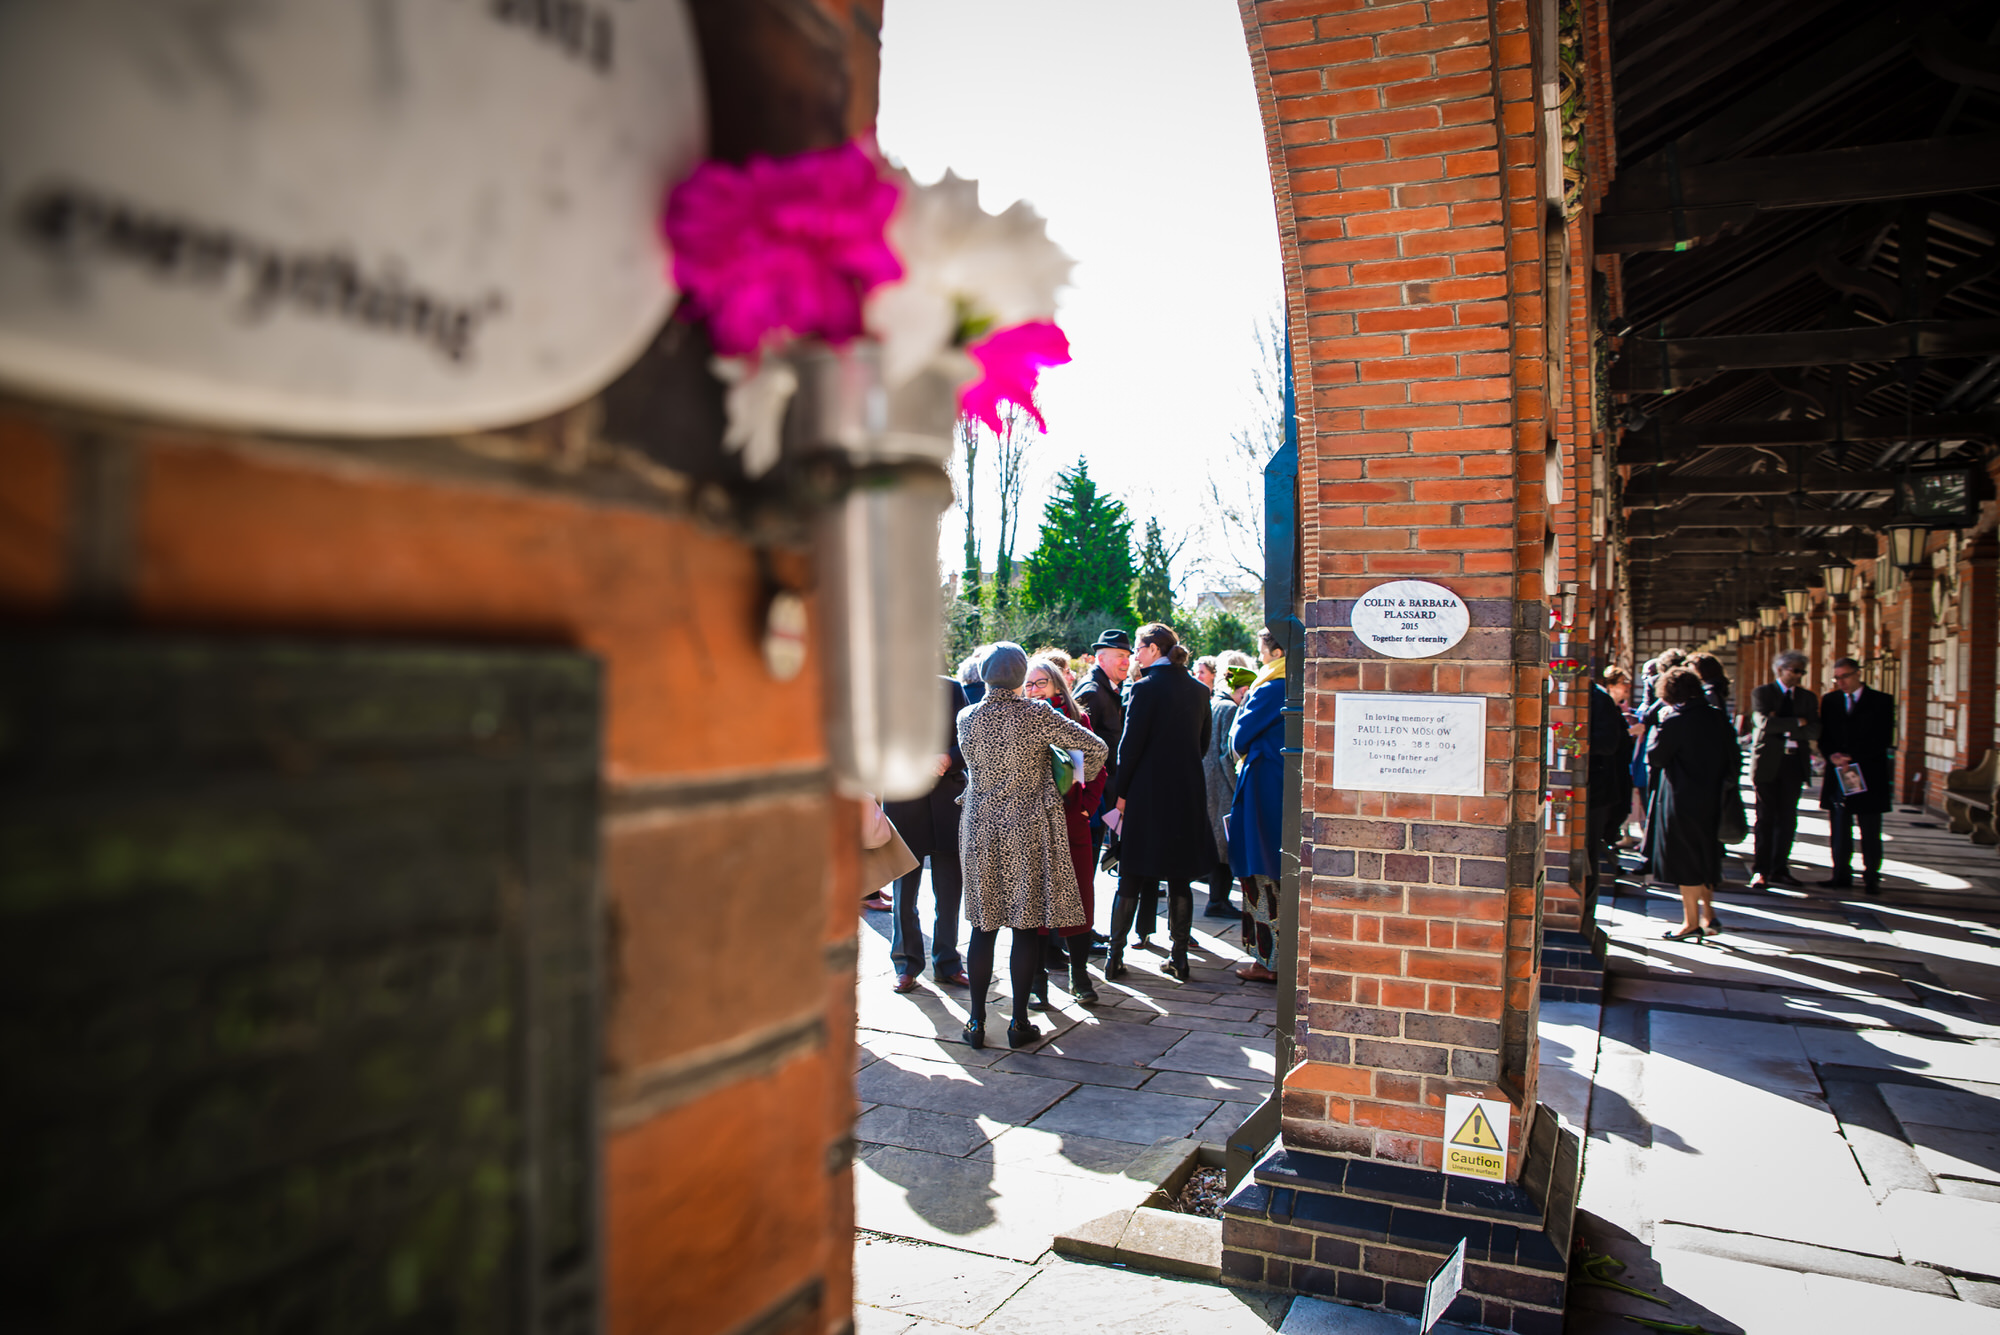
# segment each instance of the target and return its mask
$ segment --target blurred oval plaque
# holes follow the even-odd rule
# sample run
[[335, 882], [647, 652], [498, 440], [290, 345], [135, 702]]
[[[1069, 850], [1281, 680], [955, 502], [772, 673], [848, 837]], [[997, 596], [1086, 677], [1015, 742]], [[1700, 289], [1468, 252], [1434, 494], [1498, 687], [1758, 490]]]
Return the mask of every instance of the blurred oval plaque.
[[1429, 581], [1403, 580], [1378, 585], [1355, 601], [1350, 624], [1357, 637], [1370, 648], [1389, 657], [1409, 659], [1438, 655], [1459, 643], [1469, 628], [1469, 610], [1463, 600], [1449, 589]]
[[254, 0], [66, 0], [0, 6], [0, 380], [27, 392], [218, 425], [348, 435], [418, 434], [494, 427], [550, 413], [592, 394], [638, 357], [665, 319], [674, 296], [656, 220], [665, 192], [697, 163], [706, 143], [699, 57], [682, 0]]

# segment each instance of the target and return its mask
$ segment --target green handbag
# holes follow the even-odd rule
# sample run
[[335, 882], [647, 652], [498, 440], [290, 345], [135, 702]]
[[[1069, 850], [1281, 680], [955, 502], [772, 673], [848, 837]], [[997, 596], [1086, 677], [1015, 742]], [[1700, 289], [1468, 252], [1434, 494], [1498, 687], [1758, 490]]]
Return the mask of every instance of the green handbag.
[[1068, 750], [1050, 743], [1052, 774], [1056, 791], [1059, 796], [1067, 793], [1076, 779], [1075, 768]]

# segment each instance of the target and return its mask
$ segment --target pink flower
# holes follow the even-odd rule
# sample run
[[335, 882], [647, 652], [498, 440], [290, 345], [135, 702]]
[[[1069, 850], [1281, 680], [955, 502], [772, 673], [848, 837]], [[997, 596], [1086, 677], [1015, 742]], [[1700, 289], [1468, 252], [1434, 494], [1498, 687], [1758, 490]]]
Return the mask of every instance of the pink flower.
[[986, 424], [996, 434], [1003, 430], [997, 407], [1001, 401], [1012, 401], [1026, 410], [1045, 434], [1047, 427], [1034, 399], [1041, 368], [1067, 363], [1072, 360], [1066, 335], [1052, 321], [1038, 320], [1009, 326], [970, 344], [966, 350], [982, 367], [982, 378], [960, 389], [960, 409]]
[[902, 277], [903, 268], [884, 235], [901, 193], [863, 149], [851, 143], [778, 160], [755, 155], [743, 166], [706, 161], [670, 194], [662, 225], [673, 254], [673, 279], [685, 295], [686, 316], [707, 321], [715, 351], [725, 356], [752, 356], [774, 335], [822, 338], [837, 345], [862, 333], [862, 301], [873, 288]]

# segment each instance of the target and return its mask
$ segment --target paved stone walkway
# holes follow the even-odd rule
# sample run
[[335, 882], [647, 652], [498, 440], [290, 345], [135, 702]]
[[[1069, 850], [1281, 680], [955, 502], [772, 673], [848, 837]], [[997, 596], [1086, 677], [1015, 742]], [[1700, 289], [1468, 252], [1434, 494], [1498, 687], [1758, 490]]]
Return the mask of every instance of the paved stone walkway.
[[[1613, 941], [1609, 992], [1590, 1106], [1580, 1236], [1628, 1265], [1623, 1281], [1669, 1298], [1666, 1308], [1602, 1288], [1578, 1289], [1567, 1328], [1588, 1334], [1633, 1331], [1624, 1314], [1730, 1332], [2000, 1332], [2000, 1084], [2000, 854], [1945, 831], [1933, 817], [1902, 809], [1886, 819], [1885, 893], [1876, 897], [1815, 887], [1750, 895], [1742, 867], [1728, 868], [1734, 884], [1717, 899], [1725, 932], [1701, 945], [1664, 942], [1660, 934], [1679, 923], [1678, 897], [1625, 877], [1599, 914]], [[1808, 881], [1827, 876], [1827, 824], [1808, 802], [1794, 861]]]
[[[1885, 893], [1874, 898], [1813, 888], [1749, 895], [1740, 866], [1719, 901], [1726, 932], [1707, 944], [1665, 943], [1659, 934], [1678, 921], [1678, 898], [1624, 877], [1600, 910], [1613, 944], [1607, 1005], [1543, 1005], [1541, 1099], [1587, 1134], [1580, 1237], [1627, 1265], [1622, 1281], [1663, 1295], [1666, 1306], [1600, 1288], [1577, 1288], [1567, 1328], [1582, 1335], [1633, 1332], [1626, 1314], [1718, 1332], [2000, 1332], [2000, 857], [1907, 810], [1889, 817]], [[858, 1335], [1082, 1335], [1177, 1335], [1184, 1332], [1374, 1335], [1414, 1328], [1402, 1319], [1066, 1260], [1049, 1251], [1055, 1233], [1139, 1202], [1149, 1190], [1136, 1165], [1155, 1140], [1192, 1136], [1219, 1143], [1260, 1100], [1272, 1074], [1273, 989], [1236, 981], [1229, 924], [1199, 918], [1195, 979], [1184, 986], [1160, 974], [1163, 955], [1141, 952], [1095, 1012], [1066, 1004], [1037, 1020], [1050, 1033], [1031, 1050], [967, 1049], [958, 1039], [965, 994], [925, 983], [908, 997], [892, 993], [886, 915], [875, 914], [862, 932], [856, 1186]], [[1795, 859], [1809, 880], [1825, 877], [1827, 826], [1808, 806]], [[1002, 978], [992, 1006], [1002, 1029], [1009, 1004]], [[1115, 882], [1102, 877], [1098, 897], [1107, 910]]]
[[[975, 1052], [961, 1043], [966, 991], [938, 987], [927, 975], [913, 994], [894, 994], [889, 914], [866, 914], [860, 949], [856, 1194], [858, 1335], [936, 1335], [973, 1328], [985, 1335], [1167, 1335], [1283, 1331], [1301, 1335], [1370, 1335], [1414, 1328], [1399, 1318], [1068, 1260], [1050, 1251], [1055, 1234], [1144, 1200], [1152, 1183], [1127, 1173], [1156, 1141], [1193, 1137], [1219, 1146], [1264, 1096], [1273, 1078], [1274, 987], [1241, 982], [1231, 972], [1243, 959], [1234, 922], [1197, 917], [1193, 980], [1183, 985], [1162, 974], [1163, 952], [1130, 951], [1127, 977], [1109, 985], [1092, 972], [1103, 1002], [1093, 1009], [1074, 1006], [1058, 980], [1051, 994], [1059, 1009], [1035, 1016], [1046, 1036], [1031, 1049], [1010, 1051], [1003, 1032], [1011, 1006], [1005, 977], [995, 979], [987, 1048]], [[1545, 1027], [1545, 1047], [1561, 1064], [1594, 1061], [1595, 1007], [1580, 1030]], [[1544, 1071], [1544, 1085], [1579, 1123], [1588, 1092], [1586, 1067], [1565, 1077]], [[1107, 929], [1115, 878], [1099, 877], [1099, 930]]]

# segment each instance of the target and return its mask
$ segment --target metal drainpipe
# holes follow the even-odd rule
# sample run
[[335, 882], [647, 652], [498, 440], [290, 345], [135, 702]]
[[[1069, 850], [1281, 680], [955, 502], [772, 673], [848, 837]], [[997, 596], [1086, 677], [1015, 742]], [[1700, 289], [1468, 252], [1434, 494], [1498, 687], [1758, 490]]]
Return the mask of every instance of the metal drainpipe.
[[1281, 828], [1279, 907], [1276, 959], [1277, 1018], [1272, 1092], [1227, 1140], [1226, 1170], [1231, 1190], [1242, 1180], [1279, 1134], [1284, 1076], [1294, 1062], [1301, 870], [1303, 725], [1305, 690], [1305, 629], [1299, 614], [1298, 437], [1290, 328], [1286, 328], [1284, 377], [1285, 441], [1265, 467], [1265, 623], [1285, 644], [1287, 664], [1283, 721], [1284, 805]]

